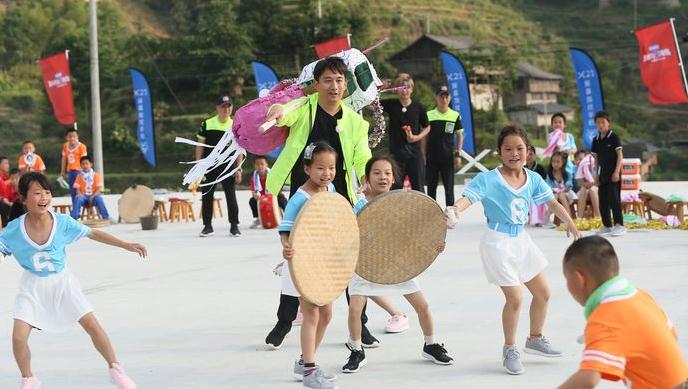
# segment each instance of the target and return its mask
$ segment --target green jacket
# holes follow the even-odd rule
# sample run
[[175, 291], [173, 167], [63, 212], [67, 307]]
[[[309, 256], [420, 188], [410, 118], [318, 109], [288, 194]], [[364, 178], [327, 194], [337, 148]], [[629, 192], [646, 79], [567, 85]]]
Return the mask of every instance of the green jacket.
[[[269, 192], [274, 194], [280, 192], [284, 184], [288, 182], [293, 167], [304, 149], [314, 122], [318, 101], [318, 92], [287, 103], [285, 106], [296, 104], [300, 101], [306, 100], [306, 104], [283, 116], [277, 125], [290, 127], [290, 131], [285, 143], [284, 148], [269, 173], [267, 178], [266, 187]], [[344, 169], [346, 174], [347, 190], [351, 203], [355, 202], [357, 197], [353, 186], [351, 173], [355, 171], [356, 175], [360, 182], [364, 175], [366, 162], [373, 156], [368, 145], [368, 122], [346, 105], [341, 102], [342, 118], [337, 121], [337, 126], [342, 147]]]

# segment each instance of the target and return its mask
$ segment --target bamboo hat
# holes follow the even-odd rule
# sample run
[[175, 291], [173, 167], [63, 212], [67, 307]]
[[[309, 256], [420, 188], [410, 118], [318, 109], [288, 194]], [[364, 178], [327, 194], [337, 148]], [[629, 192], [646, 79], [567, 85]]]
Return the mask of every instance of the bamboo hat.
[[151, 215], [155, 204], [154, 194], [151, 189], [143, 185], [136, 185], [126, 189], [118, 201], [118, 213], [122, 220], [127, 223], [140, 223], [140, 217]]

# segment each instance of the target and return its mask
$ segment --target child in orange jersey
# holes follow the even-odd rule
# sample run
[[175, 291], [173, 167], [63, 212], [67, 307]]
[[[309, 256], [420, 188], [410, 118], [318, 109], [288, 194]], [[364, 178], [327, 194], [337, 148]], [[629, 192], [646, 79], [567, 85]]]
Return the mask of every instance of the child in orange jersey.
[[566, 251], [563, 262], [563, 269], [569, 291], [576, 301], [585, 307], [586, 326], [584, 335], [585, 347], [579, 371], [570, 377], [560, 388], [594, 388], [601, 379], [614, 381], [623, 380], [634, 389], [685, 388], [688, 383], [688, 365], [678, 345], [676, 331], [666, 314], [648, 293], [637, 288], [619, 274], [619, 262], [613, 247], [606, 239], [598, 236], [590, 236], [575, 241]]
[[35, 153], [35, 147], [31, 140], [25, 140], [22, 145], [22, 153], [18, 159], [18, 168], [22, 174], [30, 172], [36, 172], [45, 173], [46, 167], [42, 159], [39, 155]]
[[73, 186], [77, 178], [81, 172], [81, 168], [80, 164], [81, 158], [87, 155], [87, 146], [80, 142], [77, 130], [74, 128], [70, 128], [66, 130], [65, 138], [66, 142], [63, 144], [62, 151], [60, 177], [64, 177], [66, 176], [69, 187], [69, 191], [73, 206], [74, 205], [77, 193]]

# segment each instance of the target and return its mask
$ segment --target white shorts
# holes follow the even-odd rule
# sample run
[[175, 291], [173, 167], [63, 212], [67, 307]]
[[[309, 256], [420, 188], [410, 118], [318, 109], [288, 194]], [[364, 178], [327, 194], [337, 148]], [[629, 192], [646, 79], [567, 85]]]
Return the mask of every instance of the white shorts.
[[392, 285], [374, 283], [366, 280], [355, 273], [349, 284], [349, 295], [372, 296], [393, 296], [408, 295], [420, 291], [420, 285], [416, 278], [397, 284], [390, 284]]
[[300, 294], [293, 283], [290, 273], [288, 261], [285, 261], [282, 267], [281, 278], [281, 285], [282, 283], [281, 292], [282, 294], [291, 296], [296, 297], [300, 297]]
[[[578, 199], [578, 195], [572, 190], [570, 190], [566, 192], [566, 196], [569, 203], [575, 202]], [[559, 195], [557, 194], [555, 194], [555, 197]]]
[[533, 279], [538, 274], [544, 270], [548, 263], [543, 253], [534, 243], [528, 233], [524, 230], [518, 236], [512, 237], [508, 234], [492, 230], [488, 228], [481, 238], [480, 245], [480, 253], [486, 277], [489, 282], [501, 286], [518, 286]]
[[19, 290], [15, 302], [13, 318], [23, 321], [32, 326], [47, 332], [63, 332], [72, 328], [85, 315], [93, 311], [92, 307], [85, 297], [78, 280], [66, 267], [62, 272], [44, 277], [38, 276], [28, 271], [23, 272], [19, 285]]

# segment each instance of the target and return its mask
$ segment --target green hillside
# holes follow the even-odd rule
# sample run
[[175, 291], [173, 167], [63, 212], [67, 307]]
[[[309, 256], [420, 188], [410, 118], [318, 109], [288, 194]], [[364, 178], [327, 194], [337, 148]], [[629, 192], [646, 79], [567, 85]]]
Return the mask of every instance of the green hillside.
[[[387, 36], [391, 41], [370, 56], [382, 78], [392, 78], [396, 71], [386, 60], [427, 31], [437, 35], [471, 36], [476, 40], [476, 49], [460, 55], [470, 65], [486, 65], [507, 70], [505, 76], [494, 80], [508, 94], [516, 61], [526, 60], [550, 72], [563, 75], [561, 102], [578, 109], [577, 95], [568, 50], [570, 46], [584, 48], [592, 54], [600, 67], [607, 107], [614, 117], [614, 125], [624, 138], [642, 138], [664, 147], [655, 179], [688, 179], [688, 159], [685, 154], [671, 149], [669, 140], [688, 138], [685, 122], [688, 112], [684, 106], [656, 107], [648, 104], [638, 73], [636, 41], [630, 32], [633, 28], [676, 16], [678, 33], [684, 34], [688, 25], [688, 5], [684, 1], [679, 8], [667, 8], [655, 0], [638, 0], [634, 11], [633, 1], [612, 1], [609, 8], [599, 9], [599, 1], [516, 0], [512, 1], [486, 0], [352, 1], [322, 0], [322, 18], [318, 18], [316, 0], [107, 0], [99, 1], [100, 75], [104, 148], [108, 185], [114, 188], [133, 181], [173, 187], [177, 181], [174, 177], [184, 171], [176, 162], [192, 158], [192, 148], [173, 144], [174, 136], [191, 136], [200, 120], [211, 112], [216, 95], [230, 91], [239, 105], [256, 96], [248, 61], [259, 58], [273, 66], [283, 77], [295, 76], [303, 65], [315, 59], [311, 43], [351, 31], [354, 46], [364, 48]], [[23, 139], [33, 139], [52, 173], [57, 173], [63, 128], [55, 122], [35, 61], [42, 56], [69, 48], [75, 91], [75, 103], [83, 141], [90, 142], [90, 96], [87, 3], [81, 0], [38, 0], [34, 1], [0, 1], [0, 23], [4, 35], [0, 36], [0, 154], [15, 156]], [[132, 66], [143, 69], [152, 84], [156, 117], [159, 169], [148, 168], [138, 154], [135, 138], [135, 118], [127, 69]], [[475, 113], [478, 143], [490, 148], [496, 129], [508, 121], [501, 111]], [[417, 97], [430, 106], [432, 85], [418, 85]], [[569, 126], [577, 132], [576, 121]]]

